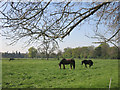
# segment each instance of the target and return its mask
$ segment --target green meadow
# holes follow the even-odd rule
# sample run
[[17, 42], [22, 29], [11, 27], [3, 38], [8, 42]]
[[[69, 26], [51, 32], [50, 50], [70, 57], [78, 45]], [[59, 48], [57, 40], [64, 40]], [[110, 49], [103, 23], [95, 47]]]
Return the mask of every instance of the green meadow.
[[75, 60], [76, 64], [76, 68], [75, 70], [71, 70], [69, 65], [66, 65], [66, 69], [65, 70], [61, 69], [60, 71], [58, 64], [60, 61], [56, 59], [45, 60], [39, 59], [17, 59], [13, 61], [9, 61], [8, 59], [3, 59], [2, 62], [2, 88], [109, 88], [110, 77], [111, 79], [111, 88], [118, 88], [118, 60], [114, 59], [93, 59], [94, 65], [90, 68], [85, 68], [85, 66], [80, 64], [82, 60], [76, 59]]

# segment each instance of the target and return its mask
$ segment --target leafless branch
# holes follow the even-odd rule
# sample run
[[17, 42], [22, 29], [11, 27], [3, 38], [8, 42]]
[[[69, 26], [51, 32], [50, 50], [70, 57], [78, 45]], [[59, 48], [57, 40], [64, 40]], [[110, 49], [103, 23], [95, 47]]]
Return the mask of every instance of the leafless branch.
[[[64, 39], [67, 35], [70, 35], [71, 31], [73, 31], [75, 27], [78, 27], [82, 22], [86, 20], [86, 21], [92, 16], [96, 17], [92, 19], [95, 19], [99, 21], [96, 24], [97, 28], [100, 23], [100, 22], [104, 22], [110, 25], [111, 25], [113, 20], [116, 26], [113, 27], [116, 27], [118, 23], [118, 15], [116, 15], [118, 8], [113, 4], [117, 4], [114, 2], [92, 2], [87, 5], [87, 3], [83, 3], [85, 4], [82, 6], [82, 2], [76, 3], [78, 2], [52, 2], [52, 0], [48, 1], [50, 2], [43, 2], [45, 1], [37, 2], [25, 2], [27, 3], [19, 2], [7, 2], [3, 3], [2, 1], [2, 5], [0, 5], [1, 11], [0, 9], [0, 13], [2, 16], [0, 19], [3, 22], [1, 23], [0, 24], [0, 28], [2, 28], [2, 34], [10, 39], [11, 37], [14, 43], [19, 40], [25, 37], [29, 37], [30, 40], [28, 42], [29, 44], [38, 41], [38, 42], [42, 40], [53, 41], [57, 42], [58, 38], [60, 40]], [[112, 35], [109, 39], [98, 34], [96, 36], [98, 35], [99, 40], [103, 40], [102, 39], [107, 42], [112, 41], [115, 36], [117, 35], [118, 31], [116, 31], [116, 33]], [[111, 18], [114, 16], [115, 16], [115, 18]]]

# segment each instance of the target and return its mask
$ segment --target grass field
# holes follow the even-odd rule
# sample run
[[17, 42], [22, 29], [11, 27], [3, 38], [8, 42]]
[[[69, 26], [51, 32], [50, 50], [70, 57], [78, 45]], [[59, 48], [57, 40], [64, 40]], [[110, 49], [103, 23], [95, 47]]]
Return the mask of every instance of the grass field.
[[110, 77], [111, 79], [112, 77], [111, 84], [111, 88], [118, 88], [118, 60], [106, 59], [107, 60], [101, 59], [99, 59], [93, 60], [94, 64], [91, 68], [85, 68], [84, 64], [82, 67], [81, 63], [81, 60], [75, 59], [76, 61], [76, 69], [74, 70], [70, 70], [70, 66], [68, 65], [67, 65], [65, 70], [61, 69], [61, 71], [58, 66], [59, 60], [51, 60], [53, 59], [46, 61], [48, 60], [30, 59], [18, 59], [9, 62], [8, 59], [4, 59], [3, 61], [2, 59], [2, 87], [5, 88], [109, 88]]

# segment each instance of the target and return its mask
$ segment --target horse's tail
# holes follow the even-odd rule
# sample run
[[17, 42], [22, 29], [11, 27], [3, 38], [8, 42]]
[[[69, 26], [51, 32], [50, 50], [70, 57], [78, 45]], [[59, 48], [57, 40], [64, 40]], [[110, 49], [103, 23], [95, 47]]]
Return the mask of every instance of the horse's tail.
[[93, 62], [91, 62], [91, 65], [93, 65]]

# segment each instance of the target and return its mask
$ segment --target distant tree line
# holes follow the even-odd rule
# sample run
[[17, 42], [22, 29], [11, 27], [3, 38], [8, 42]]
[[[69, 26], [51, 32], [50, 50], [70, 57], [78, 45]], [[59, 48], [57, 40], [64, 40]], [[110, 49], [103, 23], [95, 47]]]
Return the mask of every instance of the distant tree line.
[[[31, 58], [46, 58], [48, 60], [50, 58], [58, 58], [58, 60], [61, 56], [62, 58], [62, 51], [59, 50], [56, 54], [54, 51], [54, 50], [50, 52], [49, 49], [45, 50], [44, 51], [42, 47], [42, 51], [40, 48], [37, 49], [33, 47], [31, 47], [27, 50], [30, 51], [28, 53], [28, 57]], [[47, 52], [47, 53], [46, 54], [46, 52]], [[49, 52], [49, 53], [48, 54], [48, 52]]]
[[[120, 58], [118, 56], [118, 48], [114, 46], [112, 47], [110, 47], [107, 43], [103, 43], [101, 44], [97, 47], [92, 46], [82, 47], [71, 48], [67, 47], [69, 48], [64, 48], [64, 49], [63, 53], [60, 49], [57, 53], [53, 52], [49, 54], [49, 58], [57, 58], [59, 60], [61, 58], [77, 58], [81, 59], [86, 58], [95, 58], [110, 59], [116, 59]], [[7, 53], [9, 52], [2, 53], [2, 57], [5, 58], [12, 58], [10, 57], [15, 58], [46, 58], [48, 61], [48, 55], [47, 57], [48, 53], [46, 56], [46, 52], [42, 51], [43, 52], [38, 51], [40, 50], [33, 47], [31, 47], [27, 50], [30, 52], [26, 53], [22, 53], [18, 52], [17, 51], [12, 53]]]
[[103, 43], [101, 44], [97, 47], [92, 46], [84, 47], [70, 48], [65, 48], [63, 54], [62, 53], [63, 57], [68, 58], [96, 58], [111, 59], [115, 59], [119, 58], [118, 55], [118, 48], [114, 46], [112, 47], [110, 47], [107, 43]]
[[2, 53], [2, 58], [27, 58], [29, 56], [25, 53], [21, 53], [16, 51], [16, 52], [9, 53], [9, 52]]
[[[111, 59], [117, 59], [119, 58], [118, 53], [118, 48], [114, 46], [112, 47], [110, 47], [107, 43], [103, 43], [101, 44], [97, 47], [92, 46], [84, 47], [69, 48], [68, 46], [68, 48], [64, 48], [64, 51], [63, 52], [59, 50], [57, 53], [52, 52], [52, 53], [49, 54], [49, 58], [59, 58], [57, 59], [62, 58], [77, 58], [81, 59], [86, 58], [96, 58]], [[48, 55], [47, 57], [46, 52], [42, 51], [44, 52], [39, 52], [39, 50], [38, 50], [33, 47], [32, 46], [29, 50], [29, 57], [34, 58], [32, 57], [41, 58], [46, 58], [48, 61]], [[34, 52], [31, 52], [32, 51]]]

